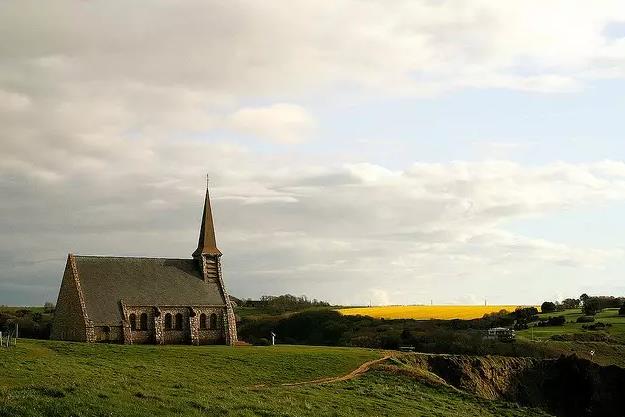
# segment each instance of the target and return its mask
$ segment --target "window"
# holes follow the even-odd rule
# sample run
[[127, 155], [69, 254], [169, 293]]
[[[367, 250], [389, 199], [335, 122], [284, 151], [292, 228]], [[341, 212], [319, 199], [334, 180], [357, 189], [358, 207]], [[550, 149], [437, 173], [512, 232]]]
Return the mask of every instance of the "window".
[[211, 329], [216, 329], [217, 327], [217, 315], [213, 313], [212, 315], [211, 313], [209, 327]]
[[172, 315], [169, 313], [168, 312], [165, 316], [165, 329], [167, 330], [171, 330], [172, 328]]
[[147, 330], [147, 322], [148, 318], [146, 313], [142, 313], [140, 316], [140, 330], [144, 331]]
[[199, 322], [200, 329], [206, 329], [207, 327], [207, 325], [206, 314], [202, 313], [200, 316], [200, 324]]
[[175, 317], [175, 329], [178, 330], [182, 330], [182, 320], [183, 318], [181, 313], [177, 313]]
[[137, 330], [136, 321], [136, 316], [133, 312], [133, 314], [130, 314], [129, 318], [131, 330]]

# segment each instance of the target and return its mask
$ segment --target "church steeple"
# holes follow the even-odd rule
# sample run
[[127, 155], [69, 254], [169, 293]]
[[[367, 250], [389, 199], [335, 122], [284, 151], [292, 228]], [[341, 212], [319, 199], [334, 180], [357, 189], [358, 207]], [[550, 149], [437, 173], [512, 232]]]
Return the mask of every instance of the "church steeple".
[[209, 255], [218, 256], [222, 255], [216, 244], [214, 228], [209, 193], [208, 184], [207, 184], [205, 200], [199, 239], [197, 248], [192, 255], [194, 258], [198, 258], [204, 255]]

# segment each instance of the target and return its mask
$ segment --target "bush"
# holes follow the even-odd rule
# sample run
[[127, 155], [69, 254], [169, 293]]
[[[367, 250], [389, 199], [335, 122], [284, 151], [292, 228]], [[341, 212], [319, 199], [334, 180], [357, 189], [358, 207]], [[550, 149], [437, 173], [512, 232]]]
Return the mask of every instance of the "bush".
[[576, 322], [579, 323], [590, 323], [595, 321], [595, 319], [593, 316], [589, 316], [585, 315], [586, 316], [581, 316], [577, 318]]
[[12, 313], [0, 312], [0, 331], [6, 331], [12, 328], [17, 324], [19, 327], [19, 333], [20, 337], [42, 339], [48, 339], [50, 334], [52, 315], [43, 315], [40, 313], [32, 313], [30, 310], [22, 309]]
[[599, 330], [604, 330], [608, 327], [612, 327], [611, 326], [610, 324], [606, 324], [601, 322], [597, 322], [597, 323], [587, 325], [583, 325], [582, 328], [586, 330], [594, 331]]
[[619, 315], [621, 316], [625, 316], [625, 303], [620, 307], [619, 311]]
[[556, 311], [556, 307], [555, 303], [547, 301], [545, 302], [543, 302], [541, 306], [541, 312], [544, 313], [551, 313], [555, 311]]
[[539, 328], [540, 327], [555, 326], [561, 326], [565, 324], [566, 320], [564, 316], [557, 316], [555, 317], [550, 317], [546, 320], [543, 320], [538, 323]]
[[570, 341], [581, 342], [604, 342], [609, 343], [614, 341], [608, 334], [601, 332], [597, 333], [593, 332], [587, 332], [583, 333], [563, 334], [552, 335], [549, 340], [560, 341], [565, 341], [572, 342]]
[[252, 337], [248, 340], [255, 346], [269, 346], [270, 344], [269, 340], [268, 339], [263, 337], [259, 338]]

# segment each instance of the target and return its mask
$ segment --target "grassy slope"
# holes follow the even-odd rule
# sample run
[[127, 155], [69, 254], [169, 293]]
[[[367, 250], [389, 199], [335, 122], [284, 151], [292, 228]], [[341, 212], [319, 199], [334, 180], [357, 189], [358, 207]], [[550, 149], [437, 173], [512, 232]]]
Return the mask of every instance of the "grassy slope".
[[[546, 313], [538, 315], [542, 320], [548, 317], [563, 316], [567, 319], [565, 326], [539, 327], [533, 327], [533, 335], [534, 339], [548, 339], [551, 335], [560, 334], [582, 333], [587, 331], [582, 328], [583, 325], [594, 324], [592, 323], [576, 323], [577, 318], [583, 315], [579, 309], [573, 310], [566, 310], [562, 312]], [[625, 316], [618, 316], [618, 309], [605, 309], [595, 316], [595, 322], [609, 323], [613, 326], [606, 331], [614, 338], [625, 343]], [[527, 338], [532, 337], [532, 329], [517, 332]]]
[[575, 323], [576, 319], [583, 315], [579, 309], [560, 312], [540, 314], [541, 320], [551, 316], [566, 316], [566, 324], [562, 326], [540, 327], [534, 327], [530, 329], [517, 332], [519, 336], [525, 339], [545, 343], [545, 346], [564, 353], [575, 353], [579, 356], [590, 359], [590, 350], [596, 351], [593, 360], [603, 365], [614, 364], [625, 368], [625, 316], [618, 316], [618, 309], [606, 309], [594, 316], [597, 322], [609, 323], [613, 325], [605, 331], [616, 343], [555, 341], [549, 340], [550, 336], [561, 334], [599, 333], [603, 331], [590, 331], [582, 329], [582, 325], [591, 323]]
[[[277, 347], [223, 347], [90, 345], [73, 343], [24, 340], [15, 350], [0, 350], [0, 416], [164, 416], [168, 415], [263, 416], [359, 416], [376, 415], [445, 416], [450, 415], [485, 416], [520, 416], [543, 415], [540, 411], [524, 409], [506, 403], [485, 401], [440, 387], [432, 387], [402, 376], [373, 371], [355, 380], [325, 385], [283, 387], [279, 384], [347, 373], [361, 363], [380, 356], [377, 352], [360, 349], [281, 346]], [[252, 388], [257, 384], [269, 384], [269, 388]]]

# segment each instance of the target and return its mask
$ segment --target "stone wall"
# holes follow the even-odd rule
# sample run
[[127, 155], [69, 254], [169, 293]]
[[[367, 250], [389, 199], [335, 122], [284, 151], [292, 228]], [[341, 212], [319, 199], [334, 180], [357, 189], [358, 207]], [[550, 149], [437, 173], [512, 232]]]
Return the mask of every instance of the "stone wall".
[[[146, 344], [155, 343], [155, 318], [154, 316], [155, 310], [153, 306], [145, 307], [141, 307], [125, 306], [126, 318], [130, 327], [130, 318], [133, 313], [135, 316], [136, 328], [134, 329], [130, 328], [132, 343], [141, 344]], [[141, 314], [146, 314], [147, 318], [146, 329], [142, 330], [140, 326], [141, 324]]]
[[84, 313], [84, 306], [81, 302], [81, 298], [79, 294], [80, 288], [77, 280], [74, 275], [74, 269], [71, 264], [71, 256], [69, 256], [66, 265], [56, 306], [57, 306], [52, 324], [51, 339], [58, 340], [81, 341], [87, 341], [87, 333], [86, 324]]
[[232, 306], [223, 280], [221, 264], [221, 255], [209, 256], [211, 255], [202, 255], [202, 267], [205, 280], [208, 284], [212, 283], [217, 284], [225, 302], [225, 307], [223, 316], [223, 320], [219, 321], [223, 323], [223, 343], [230, 345], [234, 345], [237, 341], [237, 337], [236, 320]]
[[[115, 331], [114, 336], [119, 335], [119, 340], [129, 344], [215, 344], [224, 343], [226, 339], [225, 332], [227, 328], [225, 320], [226, 315], [224, 307], [200, 306], [181, 307], [177, 306], [129, 306], [122, 303], [127, 330], [127, 335], [123, 334], [123, 326], [119, 327], [119, 332]], [[147, 330], [140, 330], [140, 317], [144, 312], [147, 316]], [[176, 314], [182, 314], [182, 329], [175, 329], [176, 319]], [[165, 318], [168, 313], [172, 318], [172, 329], [165, 329]], [[136, 330], [131, 330], [130, 325], [130, 319], [132, 313], [136, 318]], [[206, 315], [207, 329], [200, 328], [202, 314]], [[211, 314], [216, 314], [216, 326], [209, 328]], [[97, 339], [103, 340], [102, 330], [100, 330]], [[118, 339], [113, 339], [113, 332], [108, 336], [112, 342]]]
[[123, 342], [123, 331], [122, 326], [94, 326], [94, 341], [96, 342], [119, 343]]
[[[162, 338], [164, 344], [183, 344], [190, 343], [189, 316], [190, 311], [188, 307], [160, 307], [162, 319]], [[179, 312], [182, 316], [182, 329], [180, 330], [175, 329], [175, 317]], [[172, 329], [166, 329], [165, 325], [167, 314], [171, 314], [172, 320]]]
[[[199, 344], [221, 344], [225, 343], [226, 335], [225, 336], [226, 326], [224, 326], [225, 308], [200, 308], [196, 310], [197, 312], [197, 318], [199, 338]], [[203, 329], [199, 328], [201, 314], [205, 314], [206, 318], [207, 328]], [[210, 318], [213, 313], [217, 316], [216, 325], [214, 328], [210, 328]]]

